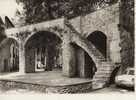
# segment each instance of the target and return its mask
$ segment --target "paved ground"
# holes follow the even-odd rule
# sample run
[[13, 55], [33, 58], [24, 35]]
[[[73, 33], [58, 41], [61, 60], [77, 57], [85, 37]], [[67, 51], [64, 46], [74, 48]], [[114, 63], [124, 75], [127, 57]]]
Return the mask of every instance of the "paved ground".
[[55, 70], [53, 71], [44, 72], [36, 73], [32, 73], [21, 75], [18, 73], [13, 73], [5, 75], [4, 73], [4, 75], [0, 75], [0, 80], [2, 79], [11, 80], [19, 82], [32, 83], [41, 84], [51, 86], [62, 86], [66, 85], [75, 84], [89, 82], [93, 81], [91, 79], [77, 78], [70, 78], [62, 76], [62, 71], [60, 70]]
[[[18, 73], [6, 74], [7, 75], [3, 74], [3, 76], [1, 73], [0, 78], [1, 79], [10, 79], [18, 81], [28, 82], [29, 83], [33, 82], [36, 83], [45, 84], [45, 83], [49, 85], [64, 85], [73, 84], [85, 82], [92, 81], [89, 79], [74, 78], [62, 77], [62, 74], [60, 70], [59, 71], [57, 70], [58, 71], [54, 71], [39, 73], [34, 73], [23, 75], [19, 75]], [[104, 88], [102, 89], [89, 92], [86, 94], [98, 94], [96, 93], [102, 94], [104, 93], [109, 94], [125, 94], [127, 93], [132, 94], [135, 92], [130, 90], [129, 90], [116, 87], [115, 85], [111, 85], [110, 87]], [[30, 95], [39, 94], [45, 94], [43, 93], [33, 91], [29, 91], [25, 89], [18, 89], [16, 90], [12, 90], [4, 91], [0, 90], [0, 94], [8, 94], [6, 95], [13, 94], [26, 94]]]
[[[113, 85], [112, 86], [98, 90], [92, 91], [84, 94], [134, 94], [134, 91], [126, 89], [115, 87], [117, 86]], [[43, 93], [33, 91], [29, 91], [25, 89], [18, 89], [16, 90], [2, 91], [0, 89], [0, 94], [9, 95], [13, 95], [11, 94], [16, 95], [23, 95], [21, 94], [26, 95], [24, 94], [31, 95], [36, 95], [34, 94], [38, 95], [36, 94], [41, 95], [46, 95]]]

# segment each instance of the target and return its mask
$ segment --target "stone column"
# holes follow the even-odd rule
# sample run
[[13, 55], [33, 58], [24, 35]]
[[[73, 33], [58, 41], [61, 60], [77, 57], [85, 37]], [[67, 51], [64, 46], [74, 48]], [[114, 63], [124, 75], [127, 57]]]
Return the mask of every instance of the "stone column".
[[85, 53], [83, 49], [79, 48], [77, 51], [77, 61], [78, 65], [77, 63], [78, 71], [78, 73], [79, 77], [84, 78], [85, 78]]
[[67, 43], [68, 44], [63, 44], [63, 49], [62, 53], [63, 59], [63, 69], [62, 67], [63, 71], [63, 75], [69, 77], [74, 77], [76, 74], [76, 65], [75, 52], [73, 46], [71, 44]]
[[23, 43], [20, 43], [19, 46], [19, 72], [20, 74], [24, 74], [25, 72], [25, 49]]
[[76, 62], [75, 53], [75, 49], [73, 45], [72, 46], [71, 41], [72, 35], [71, 37], [72, 34], [70, 29], [65, 26], [65, 33], [64, 31], [63, 36], [62, 51], [62, 56], [63, 60], [62, 67], [63, 75], [69, 77], [74, 77], [76, 74], [76, 70], [77, 72], [76, 67]]

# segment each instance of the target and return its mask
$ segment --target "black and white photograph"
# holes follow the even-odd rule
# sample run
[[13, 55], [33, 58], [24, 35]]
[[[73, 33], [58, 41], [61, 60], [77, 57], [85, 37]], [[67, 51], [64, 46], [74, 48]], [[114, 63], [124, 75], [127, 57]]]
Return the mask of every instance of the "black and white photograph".
[[87, 95], [98, 94], [135, 94], [135, 61], [134, 57], [135, 55], [134, 51], [135, 43], [135, 32], [134, 28], [135, 24], [134, 19], [134, 0], [0, 0], [0, 95], [19, 95], [23, 94], [30, 95], [40, 94], [44, 95], [51, 94], [71, 94], [69, 95], [78, 94], [83, 94]]

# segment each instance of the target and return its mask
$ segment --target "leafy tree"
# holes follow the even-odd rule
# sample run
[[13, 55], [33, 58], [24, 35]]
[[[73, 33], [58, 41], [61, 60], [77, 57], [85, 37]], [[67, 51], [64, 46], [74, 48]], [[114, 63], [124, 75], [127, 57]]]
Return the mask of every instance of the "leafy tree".
[[[97, 8], [101, 8], [105, 6], [106, 4], [110, 5], [112, 2], [110, 1], [118, 1], [116, 0], [16, 0], [18, 4], [23, 4], [23, 7], [24, 11], [20, 13], [21, 12], [17, 12], [17, 16], [21, 17], [22, 20], [24, 18], [26, 24], [38, 23], [39, 22], [49, 20], [55, 19], [64, 16], [68, 18], [72, 18], [78, 16], [82, 14], [86, 14], [91, 12], [95, 10], [97, 10]], [[23, 14], [23, 18], [22, 16]]]

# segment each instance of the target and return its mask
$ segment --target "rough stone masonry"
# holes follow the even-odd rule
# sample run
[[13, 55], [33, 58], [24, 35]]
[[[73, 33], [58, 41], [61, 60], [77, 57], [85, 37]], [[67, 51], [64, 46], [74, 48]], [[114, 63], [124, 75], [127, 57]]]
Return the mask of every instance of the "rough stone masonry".
[[[94, 80], [94, 86], [99, 85], [96, 83], [103, 83], [103, 85], [108, 82], [111, 73], [114, 68], [114, 63], [121, 63], [121, 56], [120, 52], [121, 48], [119, 45], [121, 40], [120, 35], [120, 31], [118, 27], [120, 23], [119, 18], [120, 13], [119, 12], [119, 2], [112, 5], [83, 16], [80, 16], [69, 20], [64, 18], [62, 18], [50, 21], [25, 26], [21, 27], [17, 27], [8, 29], [5, 29], [4, 34], [6, 37], [0, 44], [0, 72], [4, 72], [8, 70], [4, 66], [11, 65], [11, 61], [14, 65], [18, 62], [19, 72], [23, 74], [29, 72], [36, 72], [38, 60], [37, 59], [39, 56], [39, 60], [45, 64], [45, 59], [43, 55], [47, 57], [46, 63], [54, 63], [51, 67], [48, 66], [46, 70], [52, 70], [56, 67], [53, 67], [61, 57], [59, 65], [62, 70], [63, 75], [69, 77], [77, 77], [86, 78], [90, 77]], [[48, 47], [44, 45], [45, 40], [39, 45], [37, 41], [39, 39], [44, 35], [50, 39], [46, 38], [49, 44]], [[58, 41], [54, 39], [55, 36], [61, 40], [60, 47], [60, 49], [56, 49], [58, 45], [52, 44], [52, 41]], [[52, 53], [49, 53], [50, 50], [58, 50], [59, 54], [60, 54], [58, 58], [56, 53], [52, 56], [48, 56]], [[15, 59], [11, 59], [11, 51], [14, 55], [14, 50], [16, 55], [12, 58], [19, 58], [18, 61]], [[11, 50], [11, 44], [16, 44]], [[93, 73], [96, 67], [96, 73]], [[38, 52], [46, 52], [45, 54]], [[44, 49], [40, 49], [38, 48], [46, 48]], [[89, 74], [93, 74], [93, 77]], [[102, 82], [96, 82], [100, 80]], [[41, 34], [39, 36], [36, 34]], [[13, 49], [16, 48], [16, 51]]]

